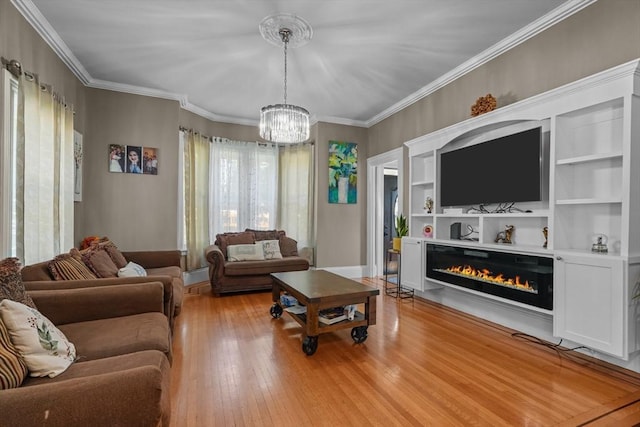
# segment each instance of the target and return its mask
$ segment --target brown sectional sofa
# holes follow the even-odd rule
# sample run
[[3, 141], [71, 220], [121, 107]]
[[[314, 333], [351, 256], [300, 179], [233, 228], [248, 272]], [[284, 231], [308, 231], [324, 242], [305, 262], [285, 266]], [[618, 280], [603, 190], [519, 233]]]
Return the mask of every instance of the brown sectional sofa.
[[[265, 290], [271, 289], [273, 284], [271, 273], [279, 272], [308, 270], [310, 265], [309, 260], [299, 255], [296, 241], [287, 236], [283, 230], [271, 230], [263, 231], [247, 229], [243, 232], [218, 234], [215, 243], [205, 249], [205, 256], [209, 264], [209, 274], [212, 291], [215, 295], [233, 292]], [[257, 260], [230, 261], [227, 256], [227, 247], [236, 244], [248, 244], [265, 240], [278, 240], [282, 258]]]
[[122, 252], [127, 261], [135, 262], [145, 268], [147, 277], [124, 277], [102, 278], [87, 280], [55, 280], [48, 267], [50, 260], [23, 267], [21, 271], [22, 280], [27, 291], [54, 289], [67, 289], [108, 286], [120, 284], [142, 283], [152, 281], [162, 282], [164, 290], [164, 312], [170, 320], [171, 327], [173, 327], [175, 317], [179, 314], [182, 306], [184, 287], [181, 264], [181, 252], [176, 250], [167, 250], [163, 251], [126, 251]]
[[46, 425], [50, 427], [65, 426], [168, 426], [171, 412], [170, 389], [171, 331], [164, 310], [164, 286], [160, 281], [136, 284], [57, 290], [37, 290], [28, 292], [40, 312], [55, 324], [75, 346], [78, 358], [67, 370], [55, 377], [27, 377], [20, 387], [0, 391], [0, 425], [30, 427]]

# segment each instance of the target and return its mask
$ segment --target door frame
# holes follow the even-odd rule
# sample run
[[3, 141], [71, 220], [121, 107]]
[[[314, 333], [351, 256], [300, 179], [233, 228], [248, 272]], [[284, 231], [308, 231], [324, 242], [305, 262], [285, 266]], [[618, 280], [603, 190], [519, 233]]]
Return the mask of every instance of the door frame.
[[384, 171], [385, 167], [393, 167], [397, 169], [398, 173], [397, 181], [398, 187], [398, 200], [399, 206], [403, 207], [403, 146], [399, 148], [371, 157], [367, 161], [367, 241], [367, 264], [366, 273], [368, 277], [375, 277], [382, 276], [384, 263], [383, 237], [384, 233]]

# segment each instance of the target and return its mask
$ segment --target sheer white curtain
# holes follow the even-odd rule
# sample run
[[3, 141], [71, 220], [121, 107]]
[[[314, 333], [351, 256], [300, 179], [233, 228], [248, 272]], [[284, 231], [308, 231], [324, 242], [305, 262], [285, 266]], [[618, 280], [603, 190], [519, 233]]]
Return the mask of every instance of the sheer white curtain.
[[184, 202], [184, 222], [187, 252], [186, 269], [190, 271], [201, 268], [207, 265], [204, 255], [204, 250], [209, 244], [209, 174], [210, 144], [209, 139], [197, 133], [190, 131], [183, 133], [185, 150], [183, 174]]
[[15, 240], [16, 256], [26, 265], [49, 259], [74, 246], [73, 237], [73, 202], [74, 180], [73, 127], [73, 113], [58, 96], [53, 93], [50, 87], [40, 84], [37, 77], [24, 73], [19, 78], [16, 151], [15, 214]]
[[215, 241], [215, 234], [231, 231], [241, 231], [247, 228], [260, 229], [273, 229], [276, 225], [276, 206], [278, 155], [277, 147], [273, 144], [261, 144], [254, 142], [246, 142], [234, 141], [222, 138], [214, 138], [212, 144], [211, 157], [210, 226], [210, 242]]
[[297, 240], [299, 247], [313, 247], [313, 182], [314, 146], [310, 144], [299, 144], [295, 145], [285, 145], [280, 148], [279, 161], [279, 175], [278, 228], [286, 231], [287, 235]]

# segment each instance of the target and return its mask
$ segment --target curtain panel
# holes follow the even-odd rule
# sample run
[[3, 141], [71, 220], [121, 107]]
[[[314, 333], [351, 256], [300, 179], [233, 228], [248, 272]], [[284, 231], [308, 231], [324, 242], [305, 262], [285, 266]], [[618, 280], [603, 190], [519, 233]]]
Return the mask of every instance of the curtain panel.
[[279, 160], [278, 217], [278, 228], [286, 231], [288, 235], [297, 240], [300, 247], [314, 247], [313, 240], [313, 195], [314, 181], [313, 176], [314, 152], [314, 145], [310, 144], [297, 144], [280, 146]]
[[184, 191], [185, 230], [187, 251], [186, 266], [188, 271], [199, 269], [207, 265], [203, 250], [209, 245], [209, 219], [210, 215], [209, 203], [210, 144], [209, 139], [199, 134], [190, 131], [185, 133], [185, 156], [183, 181]]
[[40, 84], [36, 75], [22, 74], [19, 79], [16, 155], [15, 245], [16, 255], [26, 265], [52, 258], [74, 246], [73, 237], [73, 202], [74, 180], [73, 133], [73, 111], [64, 104], [64, 100], [53, 93], [50, 87]]

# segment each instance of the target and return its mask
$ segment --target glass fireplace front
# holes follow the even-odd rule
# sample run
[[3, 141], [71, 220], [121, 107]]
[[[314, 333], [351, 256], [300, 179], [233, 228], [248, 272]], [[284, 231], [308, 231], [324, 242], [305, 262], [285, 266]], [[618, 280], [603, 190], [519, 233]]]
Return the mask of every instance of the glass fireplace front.
[[427, 277], [441, 281], [549, 310], [553, 309], [553, 258], [500, 252], [444, 245], [432, 244], [427, 244]]

